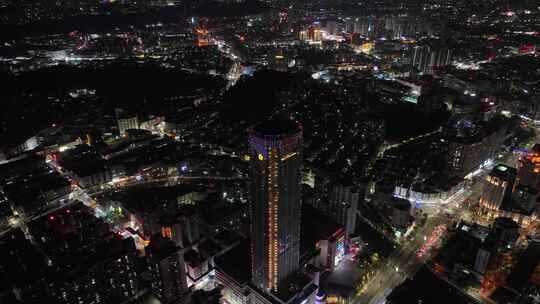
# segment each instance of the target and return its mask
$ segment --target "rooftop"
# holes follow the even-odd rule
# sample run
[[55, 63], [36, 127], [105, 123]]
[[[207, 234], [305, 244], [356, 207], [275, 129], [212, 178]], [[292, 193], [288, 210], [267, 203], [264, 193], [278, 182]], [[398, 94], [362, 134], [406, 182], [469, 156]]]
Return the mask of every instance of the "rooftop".
[[179, 186], [163, 187], [152, 187], [142, 186], [132, 187], [127, 190], [121, 192], [113, 193], [110, 198], [121, 202], [124, 208], [128, 209], [131, 212], [141, 212], [152, 213], [159, 210], [162, 206], [177, 203], [177, 197], [193, 192], [198, 187], [191, 185], [177, 185]]
[[[27, 205], [37, 200], [43, 200], [47, 198], [44, 194], [50, 191], [59, 194], [64, 193], [58, 190], [70, 188], [70, 182], [65, 178], [56, 173], [51, 173], [49, 174], [42, 174], [37, 176], [29, 177], [19, 181], [4, 186], [4, 190], [7, 197], [14, 201], [16, 204]], [[57, 197], [49, 197], [53, 199]]]
[[194, 267], [204, 262], [204, 258], [195, 250], [193, 249], [189, 249], [191, 250], [187, 250], [184, 254], [184, 261], [192, 267]]
[[[273, 292], [272, 294], [285, 303], [289, 302], [292, 299], [296, 297], [302, 297], [303, 289], [310, 284], [312, 279], [301, 273], [293, 273], [287, 277], [281, 282], [278, 284], [278, 288], [277, 292]], [[311, 290], [313, 293], [313, 290], [308, 287], [307, 291]]]
[[481, 247], [490, 248], [494, 245], [490, 236], [490, 232], [488, 227], [478, 225], [478, 224], [462, 222], [458, 227], [456, 233], [452, 234], [444, 246], [436, 257], [436, 261], [442, 265], [447, 269], [452, 269], [456, 264], [460, 264], [472, 269], [475, 262], [476, 254]]
[[147, 248], [147, 252], [152, 255], [152, 257], [160, 261], [170, 256], [176, 252], [180, 249], [175, 243], [175, 242], [167, 238], [163, 238], [160, 234], [155, 234], [157, 235], [152, 236], [151, 241]]
[[211, 239], [207, 237], [207, 239], [199, 243], [198, 248], [200, 252], [201, 253], [206, 255], [207, 256], [213, 256], [219, 253], [222, 249], [219, 245]]
[[18, 228], [13, 231], [6, 234], [0, 240], [0, 257], [2, 261], [2, 266], [0, 270], [0, 281], [4, 286], [8, 286], [13, 283], [25, 284], [34, 275], [43, 273], [47, 267], [42, 255], [39, 251], [37, 247], [32, 244], [29, 240], [25, 239], [23, 232]]
[[534, 211], [536, 209], [538, 196], [538, 190], [528, 186], [518, 185], [515, 189], [511, 196], [507, 196], [503, 202], [501, 209], [512, 212], [527, 215], [531, 215]]
[[24, 279], [33, 282], [37, 280], [45, 279], [51, 282], [58, 282], [76, 280], [104, 265], [103, 263], [122, 256], [136, 253], [135, 245], [132, 239], [122, 239], [115, 234], [111, 233], [107, 224], [92, 215], [93, 210], [80, 203], [61, 209], [35, 220], [29, 224], [29, 230], [35, 240], [35, 245], [42, 257], [41, 261], [52, 261], [44, 268], [38, 268], [27, 275]]
[[243, 285], [249, 283], [251, 279], [251, 258], [250, 254], [251, 252], [250, 243], [249, 239], [243, 239], [239, 244], [230, 250], [219, 256], [215, 257], [214, 261], [216, 266], [233, 279], [240, 285]]
[[497, 217], [494, 222], [494, 226], [506, 229], [518, 229], [520, 228], [519, 224], [512, 219], [507, 217]]
[[38, 173], [42, 172], [48, 168], [45, 163], [45, 160], [43, 156], [32, 154], [26, 154], [8, 161], [0, 162], [0, 181], [2, 182], [15, 179], [24, 176], [31, 174]]
[[316, 249], [316, 243], [320, 240], [326, 240], [332, 237], [335, 232], [343, 227], [317, 210], [309, 204], [302, 204], [301, 225], [300, 255], [303, 256], [312, 252]]
[[514, 289], [520, 290], [529, 279], [534, 272], [536, 267], [540, 262], [540, 242], [536, 241], [532, 241], [527, 248], [525, 252], [520, 258], [517, 264], [512, 272], [508, 277], [507, 281], [509, 286]]
[[490, 173], [490, 176], [495, 176], [508, 181], [514, 179], [517, 174], [517, 170], [515, 168], [507, 166], [503, 164], [499, 164], [494, 167]]

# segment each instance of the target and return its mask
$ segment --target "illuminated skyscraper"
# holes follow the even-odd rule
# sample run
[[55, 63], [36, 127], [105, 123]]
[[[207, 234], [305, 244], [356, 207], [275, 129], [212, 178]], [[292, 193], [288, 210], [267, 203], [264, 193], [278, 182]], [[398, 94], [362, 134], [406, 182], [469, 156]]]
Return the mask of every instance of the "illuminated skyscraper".
[[302, 129], [299, 124], [288, 119], [281, 118], [267, 121], [250, 130], [249, 139], [251, 158], [251, 189], [252, 193], [251, 218], [252, 281], [255, 285], [265, 291], [277, 291], [279, 282], [297, 270], [299, 266], [300, 232], [301, 186], [302, 148]]

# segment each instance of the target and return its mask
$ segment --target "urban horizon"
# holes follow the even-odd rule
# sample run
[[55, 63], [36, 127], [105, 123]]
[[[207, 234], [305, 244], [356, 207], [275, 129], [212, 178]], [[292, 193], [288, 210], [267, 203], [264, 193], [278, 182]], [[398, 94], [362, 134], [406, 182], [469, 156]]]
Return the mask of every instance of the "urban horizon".
[[1, 303], [25, 304], [540, 304], [540, 5], [536, 0], [329, 0], [307, 1], [265, 0], [0, 0], [0, 253]]

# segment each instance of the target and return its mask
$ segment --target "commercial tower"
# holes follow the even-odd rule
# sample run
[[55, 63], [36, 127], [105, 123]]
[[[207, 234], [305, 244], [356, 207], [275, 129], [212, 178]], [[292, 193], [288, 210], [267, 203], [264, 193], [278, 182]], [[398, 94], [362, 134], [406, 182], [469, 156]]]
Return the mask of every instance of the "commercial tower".
[[480, 198], [480, 206], [487, 209], [494, 210], [498, 210], [506, 199], [512, 195], [516, 182], [516, 176], [517, 174], [516, 169], [500, 164], [495, 166], [491, 172], [486, 178], [482, 194]]
[[251, 240], [252, 280], [255, 286], [265, 291], [277, 291], [279, 283], [285, 278], [296, 271], [299, 266], [300, 232], [301, 189], [302, 147], [302, 128], [298, 123], [284, 118], [268, 120], [250, 130], [249, 140], [251, 159], [251, 192], [252, 196], [251, 213]]

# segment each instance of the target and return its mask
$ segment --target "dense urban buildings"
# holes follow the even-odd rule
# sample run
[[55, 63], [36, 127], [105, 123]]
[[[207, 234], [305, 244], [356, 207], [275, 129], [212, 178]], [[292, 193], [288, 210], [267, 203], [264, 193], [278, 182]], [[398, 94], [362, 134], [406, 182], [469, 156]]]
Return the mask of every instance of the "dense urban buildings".
[[75, 0], [0, 0], [0, 216], [0, 303], [131, 304], [226, 304], [495, 303], [532, 304], [540, 299], [540, 47], [540, 10], [537, 1], [388, 0], [366, 1], [167, 0], [113, 1]]

